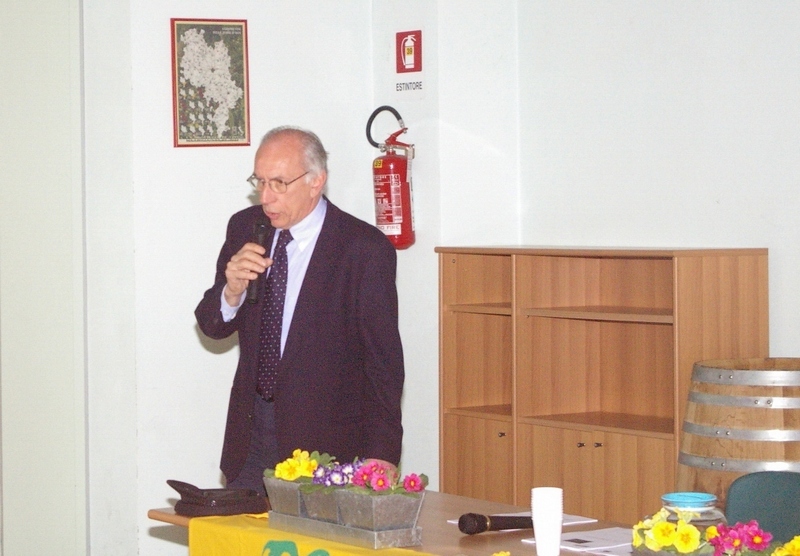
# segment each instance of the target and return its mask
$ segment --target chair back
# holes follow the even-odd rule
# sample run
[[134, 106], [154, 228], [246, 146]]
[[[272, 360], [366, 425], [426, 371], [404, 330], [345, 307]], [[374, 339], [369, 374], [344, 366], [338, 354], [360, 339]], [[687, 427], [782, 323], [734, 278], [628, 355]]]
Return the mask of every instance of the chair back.
[[747, 474], [733, 481], [728, 489], [726, 511], [726, 516], [729, 526], [738, 523], [745, 523], [753, 519], [757, 520], [762, 530], [772, 533], [774, 540], [783, 543], [800, 534], [800, 473], [787, 471], [764, 471]]

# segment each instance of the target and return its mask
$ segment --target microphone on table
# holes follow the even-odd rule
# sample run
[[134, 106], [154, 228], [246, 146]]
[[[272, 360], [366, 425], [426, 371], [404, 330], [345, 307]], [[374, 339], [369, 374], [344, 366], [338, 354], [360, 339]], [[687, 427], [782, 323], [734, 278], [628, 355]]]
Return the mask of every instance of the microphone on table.
[[[266, 223], [266, 218], [262, 217], [257, 220], [253, 228], [253, 241], [266, 249], [266, 240], [268, 233], [268, 229]], [[258, 278], [257, 278], [250, 281], [247, 288], [246, 301], [252, 304], [257, 303], [258, 299]]]
[[460, 516], [458, 523], [459, 530], [463, 533], [470, 535], [481, 533], [487, 531], [493, 531], [517, 529], [530, 529], [533, 527], [531, 517], [519, 516], [487, 515], [483, 515], [474, 513], [467, 513]]

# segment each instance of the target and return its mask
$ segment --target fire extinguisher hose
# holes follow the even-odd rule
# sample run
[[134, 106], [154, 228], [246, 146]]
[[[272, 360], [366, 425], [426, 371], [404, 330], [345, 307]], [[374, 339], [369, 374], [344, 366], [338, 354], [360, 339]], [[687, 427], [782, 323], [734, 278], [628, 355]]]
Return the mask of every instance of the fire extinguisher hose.
[[369, 118], [366, 125], [366, 133], [369, 143], [376, 148], [381, 148], [381, 145], [372, 139], [371, 131], [372, 123], [378, 114], [384, 111], [389, 111], [395, 116], [401, 128], [405, 128], [402, 118], [396, 109], [386, 104], [375, 109]]

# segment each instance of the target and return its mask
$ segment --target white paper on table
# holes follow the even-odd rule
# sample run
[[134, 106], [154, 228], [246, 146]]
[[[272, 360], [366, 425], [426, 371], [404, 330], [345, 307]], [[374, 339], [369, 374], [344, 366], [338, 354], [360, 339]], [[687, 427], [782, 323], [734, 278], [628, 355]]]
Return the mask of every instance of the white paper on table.
[[[592, 553], [623, 554], [631, 553], [631, 529], [618, 527], [613, 528], [563, 533], [561, 540], [561, 548], [570, 551]], [[535, 538], [526, 538], [521, 542], [535, 544]]]
[[[593, 523], [597, 522], [597, 519], [587, 517], [565, 514], [563, 516], [563, 526]], [[516, 517], [531, 517], [531, 511], [511, 513], [491, 514], [494, 515]], [[458, 524], [458, 518], [448, 520], [448, 523]]]
[[613, 548], [592, 551], [583, 554], [592, 554], [608, 556], [629, 556], [633, 553], [633, 549], [631, 545], [627, 545]]

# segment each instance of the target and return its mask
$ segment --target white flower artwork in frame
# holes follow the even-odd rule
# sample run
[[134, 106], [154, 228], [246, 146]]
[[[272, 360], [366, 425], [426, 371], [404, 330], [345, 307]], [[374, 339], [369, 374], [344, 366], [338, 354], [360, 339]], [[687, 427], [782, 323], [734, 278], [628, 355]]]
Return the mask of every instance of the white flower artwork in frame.
[[250, 146], [247, 40], [247, 24], [244, 20], [179, 19], [173, 18], [171, 22], [172, 52], [174, 146]]

